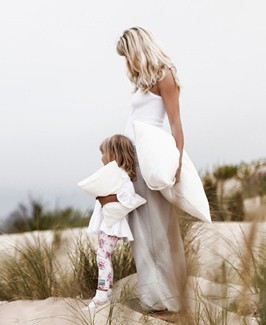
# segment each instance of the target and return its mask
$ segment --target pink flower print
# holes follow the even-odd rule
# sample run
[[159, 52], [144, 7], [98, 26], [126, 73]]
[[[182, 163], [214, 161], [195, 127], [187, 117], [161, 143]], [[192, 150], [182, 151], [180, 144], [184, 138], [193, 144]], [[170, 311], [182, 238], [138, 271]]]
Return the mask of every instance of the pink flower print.
[[104, 261], [99, 261], [98, 264], [99, 269], [103, 269], [102, 270], [105, 268], [105, 264]]
[[111, 272], [109, 272], [107, 278], [109, 283], [113, 282], [112, 281], [112, 277]]
[[111, 258], [111, 253], [107, 251], [106, 253], [106, 257], [107, 259]]
[[105, 240], [104, 239], [100, 239], [99, 242], [100, 249], [101, 248], [103, 248], [105, 243]]

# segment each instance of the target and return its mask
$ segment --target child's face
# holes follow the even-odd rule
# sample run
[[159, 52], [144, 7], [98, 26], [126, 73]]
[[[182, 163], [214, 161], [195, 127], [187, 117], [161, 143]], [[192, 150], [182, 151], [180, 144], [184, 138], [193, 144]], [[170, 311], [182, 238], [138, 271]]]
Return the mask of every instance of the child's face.
[[103, 151], [102, 156], [102, 161], [105, 166], [107, 163], [108, 163], [107, 158], [105, 153]]

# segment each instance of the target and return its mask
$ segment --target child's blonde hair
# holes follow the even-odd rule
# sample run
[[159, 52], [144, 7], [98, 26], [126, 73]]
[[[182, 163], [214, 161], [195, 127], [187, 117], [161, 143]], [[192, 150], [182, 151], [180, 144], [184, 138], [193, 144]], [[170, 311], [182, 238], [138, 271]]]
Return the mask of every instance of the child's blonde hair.
[[124, 169], [128, 174], [131, 180], [131, 181], [135, 181], [136, 177], [135, 158], [134, 147], [130, 139], [122, 134], [116, 134], [107, 138], [100, 144], [99, 148], [101, 152], [106, 154], [107, 161], [110, 162], [114, 160], [117, 162], [118, 166]]

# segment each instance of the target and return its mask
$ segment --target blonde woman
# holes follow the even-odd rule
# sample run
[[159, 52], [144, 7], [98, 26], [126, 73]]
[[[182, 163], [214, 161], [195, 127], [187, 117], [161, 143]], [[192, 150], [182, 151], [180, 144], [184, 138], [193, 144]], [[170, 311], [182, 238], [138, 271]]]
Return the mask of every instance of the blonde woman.
[[[140, 27], [133, 27], [124, 31], [117, 43], [117, 53], [125, 58], [129, 79], [134, 86], [134, 91], [132, 95], [131, 110], [124, 132], [132, 141], [134, 146], [137, 179], [134, 183], [135, 191], [147, 200], [146, 204], [136, 209], [129, 214], [129, 224], [135, 240], [131, 244], [134, 257], [136, 263], [138, 280], [137, 291], [142, 308], [148, 310], [161, 310], [178, 311], [182, 309], [183, 295], [186, 282], [186, 266], [184, 250], [178, 222], [174, 207], [162, 195], [159, 191], [150, 190], [141, 175], [136, 152], [133, 125], [133, 120], [139, 120], [163, 128], [166, 116], [168, 117], [171, 130], [180, 153], [180, 166], [176, 172], [176, 180], [178, 182], [182, 168], [182, 155], [184, 140], [180, 116], [179, 105], [180, 84], [176, 74], [176, 69], [170, 59], [163, 51], [151, 32]], [[111, 200], [107, 196], [105, 200]]]

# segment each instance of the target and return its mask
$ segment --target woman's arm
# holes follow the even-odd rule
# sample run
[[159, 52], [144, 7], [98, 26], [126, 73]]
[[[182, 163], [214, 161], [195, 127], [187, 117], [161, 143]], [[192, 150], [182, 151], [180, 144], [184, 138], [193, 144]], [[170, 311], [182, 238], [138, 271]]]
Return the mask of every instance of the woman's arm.
[[182, 126], [181, 121], [179, 103], [179, 88], [176, 84], [173, 77], [171, 70], [170, 69], [166, 72], [166, 76], [162, 80], [158, 82], [158, 88], [166, 109], [172, 134], [175, 139], [176, 143], [178, 149], [180, 154], [179, 163], [179, 174], [182, 163], [182, 159], [184, 143], [184, 138]]

